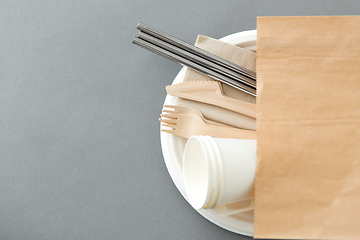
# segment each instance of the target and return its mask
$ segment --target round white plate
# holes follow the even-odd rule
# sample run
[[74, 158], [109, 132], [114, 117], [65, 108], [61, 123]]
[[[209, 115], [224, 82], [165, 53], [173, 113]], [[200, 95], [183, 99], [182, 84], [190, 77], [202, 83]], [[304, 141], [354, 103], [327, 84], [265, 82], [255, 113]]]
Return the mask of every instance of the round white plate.
[[[161, 132], [160, 136], [163, 155], [169, 173], [175, 185], [186, 200], [188, 201], [182, 176], [182, 158], [184, 149], [187, 139], [172, 135], [172, 134]], [[197, 211], [204, 217], [215, 224], [223, 228], [236, 233], [248, 236], [253, 236], [254, 230], [254, 220], [253, 211], [233, 215], [225, 217], [220, 217], [213, 209], [205, 209]], [[256, 50], [256, 30], [252, 30], [250, 31], [245, 31], [233, 34], [220, 39], [222, 41], [245, 48], [249, 50]], [[180, 83], [183, 81], [186, 69], [185, 66], [178, 74], [172, 84]], [[176, 105], [178, 98], [168, 95], [167, 94], [164, 104], [171, 105]]]

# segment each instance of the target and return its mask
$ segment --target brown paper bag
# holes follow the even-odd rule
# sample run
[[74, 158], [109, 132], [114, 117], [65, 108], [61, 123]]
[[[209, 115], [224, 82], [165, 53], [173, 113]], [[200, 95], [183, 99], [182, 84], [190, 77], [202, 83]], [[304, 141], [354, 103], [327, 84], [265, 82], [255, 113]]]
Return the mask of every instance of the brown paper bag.
[[255, 238], [297, 239], [360, 239], [360, 16], [330, 16], [328, 17], [258, 17], [257, 68], [258, 87], [257, 100], [258, 163], [255, 185]]

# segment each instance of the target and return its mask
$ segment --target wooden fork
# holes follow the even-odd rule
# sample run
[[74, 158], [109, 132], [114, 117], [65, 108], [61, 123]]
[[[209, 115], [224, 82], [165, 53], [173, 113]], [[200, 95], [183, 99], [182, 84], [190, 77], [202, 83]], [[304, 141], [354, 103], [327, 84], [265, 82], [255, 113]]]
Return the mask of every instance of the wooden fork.
[[168, 133], [182, 137], [187, 138], [191, 137], [193, 135], [209, 135], [215, 137], [225, 138], [248, 139], [256, 139], [256, 131], [239, 129], [230, 127], [218, 126], [206, 124], [200, 116], [192, 114], [165, 113], [164, 113], [159, 120], [162, 122], [162, 126], [161, 130]]
[[183, 106], [175, 105], [164, 105], [162, 111], [162, 113], [168, 113], [187, 114], [198, 115], [206, 124], [220, 126], [227, 127], [231, 127], [231, 126], [223, 124], [213, 121], [206, 119], [201, 112], [197, 109]]

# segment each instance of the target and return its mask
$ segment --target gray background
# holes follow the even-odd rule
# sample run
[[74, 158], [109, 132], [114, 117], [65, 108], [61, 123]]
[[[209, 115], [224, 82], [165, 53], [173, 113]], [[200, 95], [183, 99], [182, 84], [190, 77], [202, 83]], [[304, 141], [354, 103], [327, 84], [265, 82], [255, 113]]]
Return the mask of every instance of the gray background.
[[137, 34], [136, 25], [140, 21], [192, 43], [200, 33], [216, 39], [239, 31], [256, 29], [256, 16], [305, 15], [342, 15], [359, 13], [360, 1], [313, 1], [197, 0], [170, 1], [166, 0], [65, 0], [61, 1], [47, 0], [1, 0], [0, 5], [0, 240], [25, 239], [198, 239], [249, 239], [220, 228], [205, 219], [190, 207], [175, 187], [166, 169], [161, 151], [158, 119], [166, 93], [165, 86], [171, 83], [181, 66], [131, 44], [132, 38]]

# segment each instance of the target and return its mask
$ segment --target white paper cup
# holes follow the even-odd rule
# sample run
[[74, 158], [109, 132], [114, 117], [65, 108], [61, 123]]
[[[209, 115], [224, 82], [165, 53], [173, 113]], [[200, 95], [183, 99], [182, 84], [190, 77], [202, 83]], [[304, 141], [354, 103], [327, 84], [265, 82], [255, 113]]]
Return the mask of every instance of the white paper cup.
[[[256, 140], [217, 138], [209, 136], [192, 136], [186, 143], [183, 160], [183, 176], [186, 190], [190, 204], [196, 209], [213, 208], [221, 215], [228, 215], [246, 211], [253, 210], [254, 183], [256, 166]], [[245, 200], [249, 200], [247, 204], [234, 204]], [[234, 205], [230, 209], [226, 206], [230, 204]]]

